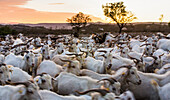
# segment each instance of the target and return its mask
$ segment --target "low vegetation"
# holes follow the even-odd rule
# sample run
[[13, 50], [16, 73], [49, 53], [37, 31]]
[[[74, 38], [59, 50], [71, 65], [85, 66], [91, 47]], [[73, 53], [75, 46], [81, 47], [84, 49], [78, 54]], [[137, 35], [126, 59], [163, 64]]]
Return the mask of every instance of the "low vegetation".
[[[0, 35], [3, 36], [8, 34], [12, 34], [15, 35], [17, 33], [23, 33], [24, 35], [37, 37], [38, 36], [43, 37], [47, 34], [52, 34], [56, 35], [65, 34], [71, 34], [75, 31], [68, 29], [48, 29], [42, 26], [43, 27], [32, 27], [24, 25], [0, 25]], [[145, 34], [146, 35], [150, 35], [145, 33], [154, 33], [161, 32], [167, 34], [170, 32], [170, 24], [166, 23], [162, 23], [161, 26], [159, 22], [154, 22], [156, 23], [135, 23], [127, 24], [126, 29], [121, 31], [128, 33], [132, 35], [136, 35], [141, 34], [141, 35]], [[118, 34], [119, 30], [119, 27], [115, 24], [110, 24], [96, 23], [92, 23], [90, 24], [84, 28], [84, 31], [80, 31], [80, 36], [89, 35], [93, 33], [97, 33], [110, 32], [113, 34]]]

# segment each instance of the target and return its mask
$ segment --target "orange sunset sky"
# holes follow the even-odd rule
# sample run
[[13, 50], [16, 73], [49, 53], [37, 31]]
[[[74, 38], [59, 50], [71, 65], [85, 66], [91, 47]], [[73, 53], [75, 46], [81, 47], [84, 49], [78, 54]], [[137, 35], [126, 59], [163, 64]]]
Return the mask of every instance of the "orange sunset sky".
[[92, 20], [95, 22], [99, 21], [104, 22], [108, 22], [103, 14], [102, 5], [107, 3], [108, 2], [113, 2], [124, 1], [126, 6], [128, 10], [132, 11], [138, 19], [137, 18], [136, 22], [151, 22], [158, 21], [156, 22], [160, 21], [158, 20], [161, 14], [164, 14], [164, 20], [162, 21], [169, 22], [170, 20], [170, 8], [169, 3], [170, 5], [170, 0], [0, 0], [0, 23], [65, 23], [67, 18], [69, 18], [79, 12], [82, 12], [91, 16]]

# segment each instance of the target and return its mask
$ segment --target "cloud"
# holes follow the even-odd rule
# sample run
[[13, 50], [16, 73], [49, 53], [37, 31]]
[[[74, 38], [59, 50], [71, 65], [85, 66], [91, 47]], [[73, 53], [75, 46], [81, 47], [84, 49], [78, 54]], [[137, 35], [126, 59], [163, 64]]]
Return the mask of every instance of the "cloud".
[[8, 6], [14, 5], [12, 6], [19, 5], [23, 5], [29, 1], [31, 0], [0, 0], [0, 5], [3, 6], [1, 5], [5, 6], [3, 5]]
[[63, 5], [65, 3], [49, 3], [49, 5]]
[[[51, 12], [37, 11], [33, 9], [27, 8], [22, 8], [15, 5], [21, 5], [25, 4], [28, 0], [0, 0], [0, 23], [66, 23], [66, 19], [69, 18], [71, 18], [74, 14], [75, 16], [75, 13], [59, 12]], [[100, 18], [94, 17], [92, 15], [92, 20], [95, 21], [103, 21]]]

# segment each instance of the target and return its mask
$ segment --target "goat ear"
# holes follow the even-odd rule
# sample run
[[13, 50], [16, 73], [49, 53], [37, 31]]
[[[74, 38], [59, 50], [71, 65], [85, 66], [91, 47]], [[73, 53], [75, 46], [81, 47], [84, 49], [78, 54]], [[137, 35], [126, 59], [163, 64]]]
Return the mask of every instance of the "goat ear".
[[25, 87], [21, 87], [20, 89], [19, 87], [18, 93], [22, 95], [25, 95], [26, 94], [26, 90]]
[[9, 69], [9, 73], [10, 71], [12, 75], [13, 70]]
[[14, 67], [11, 65], [7, 65], [8, 68]]
[[103, 85], [101, 85], [100, 89], [104, 89], [109, 91], [109, 88], [107, 88]]
[[125, 76], [126, 74], [126, 72], [124, 72], [123, 71], [122, 76]]
[[151, 80], [150, 82], [153, 86], [157, 87], [158, 85], [158, 84], [155, 80]]
[[158, 73], [156, 72], [159, 71], [159, 69], [155, 69], [154, 72], [154, 73]]
[[63, 67], [67, 67], [68, 65], [69, 64], [64, 64]]
[[38, 79], [34, 80], [37, 82], [40, 80]]

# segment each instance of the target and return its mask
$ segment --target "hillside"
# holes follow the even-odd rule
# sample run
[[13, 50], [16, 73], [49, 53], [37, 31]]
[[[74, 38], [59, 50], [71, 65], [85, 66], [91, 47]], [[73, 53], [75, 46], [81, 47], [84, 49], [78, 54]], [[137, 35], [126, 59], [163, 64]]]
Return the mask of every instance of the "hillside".
[[[2, 35], [11, 34], [24, 33], [25, 35], [32, 36], [42, 36], [42, 37], [47, 34], [57, 34], [55, 35], [62, 34], [69, 34], [73, 33], [72, 27], [67, 23], [41, 23], [37, 24], [24, 24], [6, 25], [0, 25], [0, 34]], [[140, 33], [144, 33], [143, 34], [147, 33], [151, 33], [162, 32], [166, 34], [168, 34], [170, 31], [170, 26], [168, 26], [168, 23], [164, 23], [166, 22], [160, 24], [159, 22], [138, 22], [136, 23], [131, 23], [127, 24], [127, 26], [123, 29], [123, 33], [124, 32], [130, 33], [135, 35]], [[81, 33], [84, 35], [88, 35], [93, 33], [110, 32], [114, 34], [118, 32], [119, 29], [116, 24], [107, 23], [103, 23], [99, 22], [97, 23], [89, 23], [86, 27], [81, 30]], [[13, 29], [9, 32], [3, 32], [5, 31], [4, 27], [8, 29], [5, 30], [8, 30]], [[150, 35], [148, 34], [146, 34], [146, 35]]]

